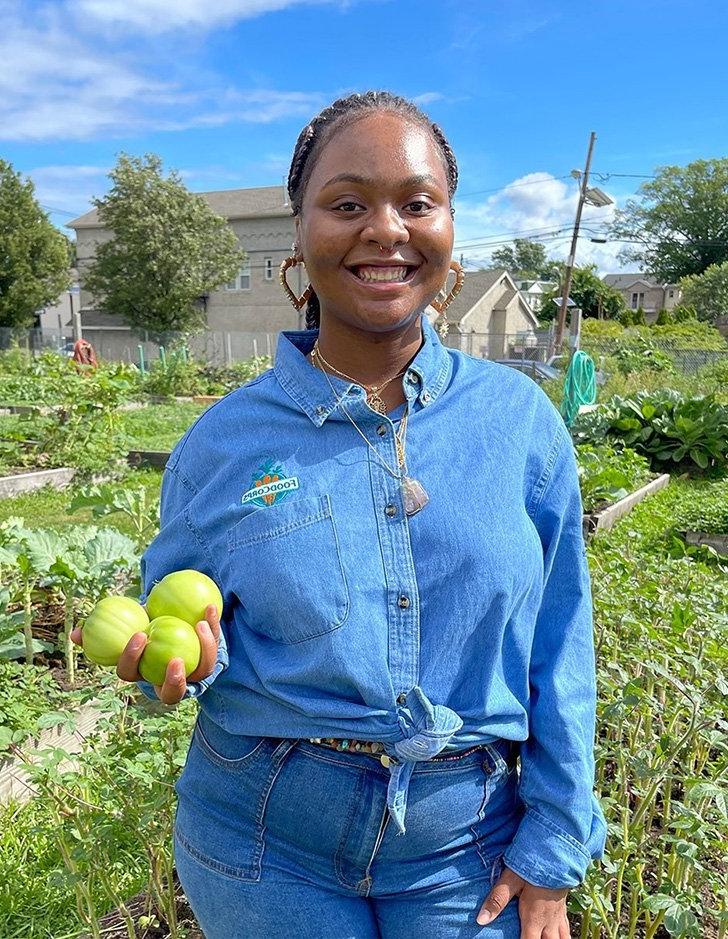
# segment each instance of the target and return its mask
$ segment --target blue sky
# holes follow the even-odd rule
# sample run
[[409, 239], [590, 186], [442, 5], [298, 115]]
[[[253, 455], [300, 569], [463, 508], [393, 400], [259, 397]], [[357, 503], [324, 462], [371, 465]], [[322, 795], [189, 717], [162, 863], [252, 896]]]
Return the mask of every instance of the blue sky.
[[[59, 226], [89, 208], [90, 197], [104, 194], [117, 152], [157, 152], [195, 191], [282, 184], [298, 131], [324, 104], [347, 92], [383, 87], [416, 99], [448, 135], [461, 167], [456, 203], [456, 251], [472, 262], [487, 258], [494, 245], [518, 233], [543, 232], [551, 256], [565, 257], [577, 188], [568, 171], [583, 166], [590, 130], [597, 132], [593, 181], [621, 204], [657, 166], [728, 155], [728, 124], [726, 116], [728, 5], [714, 0], [580, 0], [259, 0], [0, 0], [0, 155], [35, 182], [38, 196]], [[615, 244], [599, 245], [580, 239], [578, 262], [595, 261], [603, 271], [621, 269]], [[612, 209], [587, 210], [588, 228], [600, 229]]]

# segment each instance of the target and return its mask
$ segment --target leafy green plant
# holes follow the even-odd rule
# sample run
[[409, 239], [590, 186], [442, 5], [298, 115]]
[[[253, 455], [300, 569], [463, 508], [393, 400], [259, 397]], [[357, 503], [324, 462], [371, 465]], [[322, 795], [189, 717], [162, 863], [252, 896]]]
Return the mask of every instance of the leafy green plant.
[[166, 359], [159, 359], [153, 362], [144, 380], [145, 393], [164, 396], [192, 396], [205, 393], [205, 384], [200, 373], [200, 366], [181, 352], [172, 351], [167, 354]]
[[120, 395], [121, 400], [128, 400], [138, 392], [139, 374], [135, 368], [120, 362], [102, 362], [95, 368], [77, 365], [73, 360], [50, 351], [36, 354], [17, 348], [0, 352], [0, 404], [41, 405], [53, 406], [62, 404], [73, 398], [78, 390], [85, 386], [114, 386]]
[[[11, 601], [21, 607], [25, 662], [32, 664], [34, 655], [41, 651], [49, 651], [48, 644], [35, 639], [32, 635], [34, 591], [38, 589], [49, 595], [61, 596], [64, 606], [63, 650], [70, 684], [75, 682], [75, 649], [69, 637], [78, 612], [84, 608], [87, 612], [95, 601], [105, 593], [119, 590], [128, 584], [138, 568], [138, 556], [135, 543], [112, 528], [81, 527], [63, 533], [47, 530], [31, 530], [24, 527], [22, 519], [12, 519], [0, 525], [0, 563], [7, 567], [11, 576], [9, 589]], [[18, 651], [16, 637], [6, 639], [4, 657], [14, 657]]]
[[654, 343], [642, 339], [629, 346], [624, 346], [616, 350], [613, 357], [620, 371], [624, 374], [645, 369], [663, 372], [675, 372], [675, 366], [671, 357], [666, 353], [659, 350]]
[[728, 724], [725, 720], [728, 608], [728, 577], [699, 557], [672, 557], [669, 549], [672, 526], [697, 500], [715, 505], [725, 500], [725, 482], [679, 480], [640, 505], [611, 531], [596, 537], [587, 547], [593, 587], [598, 686], [597, 789], [610, 826], [606, 858], [589, 872], [585, 889], [571, 894], [570, 910], [581, 917], [579, 936], [585, 939], [655, 939], [662, 935], [690, 937], [726, 936], [728, 880], [723, 860], [728, 831], [727, 793], [728, 761]]
[[154, 361], [144, 381], [144, 391], [148, 394], [167, 396], [185, 396], [225, 394], [248, 382], [271, 366], [270, 356], [253, 356], [243, 361], [224, 366], [206, 364], [191, 357], [180, 350], [168, 352], [165, 358]]
[[67, 511], [74, 513], [84, 509], [91, 509], [93, 516], [97, 518], [105, 517], [111, 514], [120, 513], [128, 520], [132, 527], [137, 548], [141, 554], [158, 529], [159, 505], [159, 491], [152, 495], [144, 485], [136, 486], [128, 483], [122, 487], [116, 484], [88, 485], [75, 493]]
[[27, 738], [35, 735], [52, 721], [47, 715], [56, 715], [67, 712], [70, 706], [75, 706], [97, 692], [99, 684], [112, 680], [115, 676], [99, 673], [99, 678], [95, 679], [94, 687], [71, 692], [61, 689], [53, 676], [45, 666], [31, 666], [0, 659], [0, 756], [13, 743], [20, 744]]
[[685, 397], [675, 392], [663, 391], [655, 394], [639, 393], [630, 398], [615, 397], [588, 414], [579, 416], [571, 429], [576, 442], [598, 441], [606, 435], [621, 438], [625, 446], [631, 447], [651, 459], [653, 470], [664, 472], [688, 471], [722, 473], [728, 465], [728, 407], [717, 402], [713, 396]]
[[629, 448], [616, 449], [612, 444], [604, 443], [599, 445], [583, 444], [575, 449], [583, 507], [585, 512], [591, 512], [601, 506], [613, 503], [625, 497], [651, 478], [649, 460]]
[[[36, 841], [41, 833], [45, 843], [45, 855], [57, 858], [55, 872], [45, 890], [45, 906], [53, 906], [54, 921], [46, 923], [47, 934], [56, 936], [82, 926], [95, 939], [102, 937], [100, 919], [110, 909], [118, 909], [128, 937], [137, 939], [135, 918], [127, 904], [130, 894], [143, 888], [150, 899], [145, 915], [164, 924], [170, 939], [182, 939], [186, 932], [178, 921], [171, 847], [175, 805], [174, 783], [185, 758], [196, 710], [187, 703], [155, 716], [133, 706], [134, 699], [107, 689], [100, 694], [99, 707], [106, 715], [86, 740], [81, 754], [74, 755], [74, 763], [61, 768], [61, 761], [69, 755], [55, 747], [41, 753], [36, 764], [26, 766], [41, 794], [43, 809], [42, 826], [36, 822]], [[18, 902], [5, 887], [11, 880], [0, 876], [0, 917], [13, 935], [39, 936], [44, 912]], [[14, 893], [28, 891], [43, 869], [36, 853], [25, 854], [20, 884], [15, 884]], [[76, 903], [59, 903], [58, 891], [74, 899]], [[20, 760], [25, 756], [16, 744], [9, 748]]]

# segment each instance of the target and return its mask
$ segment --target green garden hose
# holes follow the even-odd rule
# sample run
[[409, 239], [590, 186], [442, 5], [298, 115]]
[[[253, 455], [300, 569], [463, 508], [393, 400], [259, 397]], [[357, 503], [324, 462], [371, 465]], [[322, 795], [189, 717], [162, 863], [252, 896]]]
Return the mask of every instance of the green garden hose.
[[593, 359], [587, 354], [580, 350], [574, 353], [565, 376], [564, 387], [564, 394], [560, 411], [567, 427], [571, 427], [578, 413], [580, 406], [596, 403], [596, 388], [595, 367]]

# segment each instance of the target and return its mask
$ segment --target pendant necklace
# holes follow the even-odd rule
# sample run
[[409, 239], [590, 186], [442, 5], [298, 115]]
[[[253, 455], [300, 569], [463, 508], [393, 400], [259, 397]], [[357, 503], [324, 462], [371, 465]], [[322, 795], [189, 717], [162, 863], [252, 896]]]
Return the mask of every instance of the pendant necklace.
[[421, 482], [407, 475], [406, 456], [406, 435], [409, 406], [400, 423], [400, 431], [395, 433], [395, 440], [399, 465], [405, 472], [399, 473], [393, 471], [360, 429], [343, 405], [343, 398], [337, 398], [335, 390], [326, 371], [319, 365], [320, 369], [324, 374], [338, 405], [379, 461], [392, 476], [400, 481], [405, 512], [408, 517], [415, 515], [429, 502], [429, 497]]
[[367, 404], [378, 413], [386, 416], [386, 406], [380, 394], [381, 390], [392, 381], [404, 374], [406, 367], [386, 381], [379, 385], [367, 386], [350, 376], [340, 371], [330, 364], [323, 356], [318, 345], [318, 338], [317, 338], [311, 351], [312, 360], [323, 370], [322, 365], [326, 366], [328, 369], [343, 378], [361, 385], [365, 388], [366, 394]]

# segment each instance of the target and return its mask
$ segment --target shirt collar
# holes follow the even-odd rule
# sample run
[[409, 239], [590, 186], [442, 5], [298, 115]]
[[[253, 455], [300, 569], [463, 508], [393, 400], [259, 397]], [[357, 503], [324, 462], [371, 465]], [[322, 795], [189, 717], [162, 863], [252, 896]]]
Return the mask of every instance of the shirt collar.
[[[329, 375], [334, 394], [324, 373], [309, 362], [305, 357], [310, 351], [319, 333], [319, 329], [308, 330], [283, 331], [279, 334], [273, 371], [280, 385], [316, 426], [320, 426], [336, 409], [341, 396], [364, 397], [364, 390], [355, 383]], [[434, 403], [447, 385], [451, 367], [451, 358], [425, 313], [421, 313], [423, 343], [404, 375], [404, 390], [410, 405], [417, 398], [423, 407]]]

